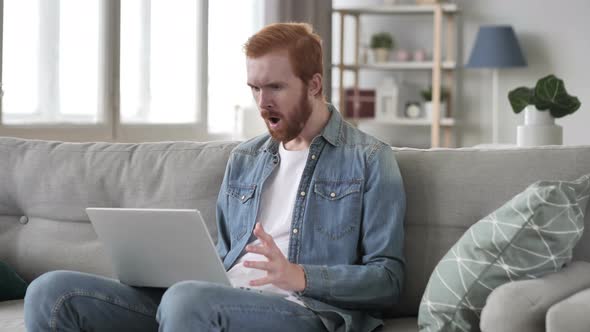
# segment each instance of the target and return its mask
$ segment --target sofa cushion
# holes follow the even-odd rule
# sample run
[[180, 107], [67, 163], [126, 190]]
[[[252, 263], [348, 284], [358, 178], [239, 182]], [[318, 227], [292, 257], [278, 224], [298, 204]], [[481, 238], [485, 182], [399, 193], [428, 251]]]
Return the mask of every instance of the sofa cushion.
[[24, 323], [24, 300], [16, 300], [10, 301], [0, 302], [0, 331], [20, 332], [24, 332], [26, 331]]
[[419, 311], [419, 325], [421, 330], [436, 331], [459, 330], [478, 331], [480, 314], [489, 293], [500, 285], [510, 281], [535, 278], [550, 272], [556, 271], [571, 260], [573, 248], [582, 235], [584, 224], [584, 213], [590, 192], [590, 174], [571, 182], [561, 181], [537, 181], [498, 209], [473, 225], [449, 251], [438, 264], [431, 276], [422, 300]]
[[540, 278], [528, 280], [523, 280], [507, 283], [496, 288], [488, 297], [481, 315], [480, 329], [484, 332], [502, 331], [507, 332], [530, 332], [545, 331], [545, 319], [547, 312], [552, 305], [582, 290], [590, 287], [590, 263], [577, 260], [558, 272], [548, 274]]
[[27, 283], [19, 276], [7, 265], [0, 261], [0, 301], [6, 301], [10, 300], [23, 299], [26, 291]]
[[[551, 180], [574, 180], [585, 174], [590, 173], [590, 146], [541, 146], [541, 147], [486, 149], [462, 148], [455, 149], [439, 148], [426, 150], [407, 148], [393, 148], [403, 178], [406, 195], [405, 237], [404, 244], [406, 278], [399, 302], [391, 312], [396, 317], [417, 316], [420, 302], [431, 274], [438, 263], [450, 248], [456, 243], [469, 227], [505, 203], [532, 183], [540, 179]], [[590, 261], [590, 232], [584, 232], [574, 251], [574, 260]], [[585, 220], [586, 224], [590, 224], [590, 204], [588, 204]]]
[[573, 295], [566, 299], [552, 306], [548, 311], [546, 317], [546, 332], [587, 332], [590, 325], [590, 317], [589, 313], [590, 303], [590, 289], [586, 289]]
[[113, 276], [111, 264], [89, 221], [85, 207], [106, 207], [199, 209], [213, 238], [216, 239], [215, 204], [229, 155], [238, 142], [162, 142], [131, 144], [127, 143], [75, 143], [7, 138], [0, 137], [0, 237], [0, 260], [10, 265], [24, 280], [29, 282], [44, 272], [63, 269], [80, 271], [108, 276]]

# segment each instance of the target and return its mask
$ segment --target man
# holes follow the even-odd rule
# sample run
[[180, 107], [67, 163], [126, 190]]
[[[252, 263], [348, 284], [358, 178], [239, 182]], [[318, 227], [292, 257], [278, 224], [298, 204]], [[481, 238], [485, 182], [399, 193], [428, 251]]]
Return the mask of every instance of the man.
[[[331, 105], [325, 103], [322, 91], [322, 51], [320, 38], [305, 24], [290, 23], [267, 26], [249, 39], [246, 45], [248, 83], [270, 133], [240, 144], [231, 154], [217, 202], [218, 252], [235, 287], [227, 287], [199, 281], [181, 282], [164, 291], [133, 288], [109, 279], [73, 272], [53, 272], [43, 275], [31, 284], [25, 300], [25, 320], [29, 331], [127, 330], [196, 331], [282, 331], [321, 330], [370, 331], [382, 324], [377, 315], [397, 301], [401, 291], [404, 265], [402, 253], [405, 198], [401, 177], [392, 153], [387, 145], [351, 127]], [[265, 293], [254, 292], [243, 288], [264, 289]]]

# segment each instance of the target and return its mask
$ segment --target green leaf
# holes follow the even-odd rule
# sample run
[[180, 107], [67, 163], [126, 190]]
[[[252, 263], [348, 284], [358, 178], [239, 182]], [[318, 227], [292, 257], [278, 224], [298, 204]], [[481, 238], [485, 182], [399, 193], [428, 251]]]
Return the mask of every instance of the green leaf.
[[576, 96], [570, 96], [566, 91], [563, 80], [560, 79], [553, 75], [548, 75], [548, 76], [541, 78], [537, 83], [534, 89], [534, 98], [533, 102], [537, 109], [542, 110], [549, 110], [552, 116], [559, 118], [575, 112], [582, 105]]
[[518, 114], [528, 105], [533, 104], [532, 100], [533, 100], [534, 96], [533, 89], [525, 87], [519, 87], [509, 92], [508, 97], [511, 105], [514, 112]]
[[386, 32], [381, 32], [373, 35], [372, 35], [371, 39], [370, 46], [372, 49], [379, 48], [392, 49], [394, 46], [394, 40], [391, 34]]
[[[432, 96], [433, 92], [432, 90], [432, 86], [427, 87], [429, 88], [420, 91], [420, 93], [423, 99], [428, 102], [432, 101]], [[450, 94], [449, 90], [442, 86], [441, 85], [440, 92], [440, 101], [443, 102], [449, 99]]]

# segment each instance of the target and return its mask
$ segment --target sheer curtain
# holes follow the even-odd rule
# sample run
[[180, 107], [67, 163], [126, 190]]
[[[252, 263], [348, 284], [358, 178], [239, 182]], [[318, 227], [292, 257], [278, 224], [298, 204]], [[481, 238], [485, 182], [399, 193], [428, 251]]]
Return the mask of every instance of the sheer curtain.
[[331, 83], [332, 35], [331, 31], [332, 27], [332, 0], [266, 0], [264, 14], [264, 23], [267, 24], [279, 22], [306, 22], [312, 24], [316, 33], [320, 35], [323, 40], [324, 88], [324, 92], [328, 101], [331, 101]]

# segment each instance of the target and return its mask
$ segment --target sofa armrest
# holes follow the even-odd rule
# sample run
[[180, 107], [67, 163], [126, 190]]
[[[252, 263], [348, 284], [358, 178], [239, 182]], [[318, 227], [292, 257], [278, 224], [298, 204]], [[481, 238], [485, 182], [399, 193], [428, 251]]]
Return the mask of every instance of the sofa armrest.
[[563, 300], [580, 291], [590, 287], [590, 263], [579, 261], [572, 263], [560, 271], [546, 275], [538, 279], [524, 280], [507, 283], [498, 287], [490, 294], [482, 311], [480, 323], [481, 332], [499, 331], [510, 332], [532, 332], [545, 331], [545, 319], [547, 312], [552, 305]]
[[590, 326], [590, 289], [586, 289], [575, 294], [551, 306], [546, 315], [546, 332], [587, 332]]

